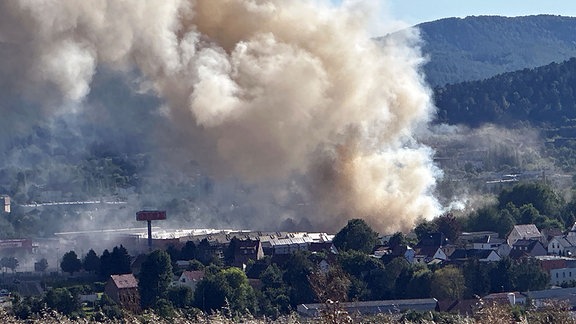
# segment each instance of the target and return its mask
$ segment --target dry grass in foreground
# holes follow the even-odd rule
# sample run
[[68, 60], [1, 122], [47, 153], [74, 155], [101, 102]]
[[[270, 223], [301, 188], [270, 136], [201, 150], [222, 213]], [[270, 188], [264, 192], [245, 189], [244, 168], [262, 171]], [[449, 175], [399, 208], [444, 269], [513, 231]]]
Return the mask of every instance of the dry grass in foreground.
[[281, 317], [275, 320], [263, 318], [255, 318], [248, 315], [240, 318], [236, 317], [232, 318], [222, 313], [211, 315], [196, 313], [178, 313], [170, 318], [164, 318], [152, 312], [136, 315], [125, 313], [124, 318], [113, 320], [109, 319], [97, 320], [84, 318], [72, 319], [53, 311], [47, 311], [36, 318], [24, 320], [18, 319], [4, 309], [0, 309], [0, 323], [7, 324], [61, 324], [84, 323], [121, 323], [148, 324], [165, 323], [174, 324], [197, 323], [220, 323], [225, 324], [240, 323], [253, 324], [266, 323], [287, 324], [302, 323], [311, 324], [330, 323], [334, 324], [355, 323], [378, 323], [386, 324], [390, 323], [419, 324], [493, 324], [508, 323], [531, 324], [557, 323], [576, 324], [576, 320], [572, 317], [567, 304], [555, 302], [544, 306], [537, 310], [521, 311], [506, 305], [495, 305], [487, 306], [478, 310], [473, 318], [448, 314], [434, 313], [379, 314], [369, 317], [346, 313], [336, 307], [330, 308], [317, 318], [302, 318], [295, 314]]

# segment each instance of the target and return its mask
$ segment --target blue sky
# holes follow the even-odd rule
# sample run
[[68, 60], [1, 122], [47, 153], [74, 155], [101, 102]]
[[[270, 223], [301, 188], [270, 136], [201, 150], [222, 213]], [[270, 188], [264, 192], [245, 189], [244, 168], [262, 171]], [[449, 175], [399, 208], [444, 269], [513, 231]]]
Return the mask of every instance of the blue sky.
[[520, 16], [538, 14], [551, 14], [569, 16], [576, 16], [576, 0], [386, 0], [390, 16], [408, 23], [412, 25], [423, 22], [435, 20], [448, 17], [462, 17], [474, 15], [490, 15], [513, 16]]
[[[372, 1], [380, 5], [382, 11], [381, 18], [386, 19], [400, 20], [410, 25], [414, 25], [420, 23], [450, 17], [463, 17], [477, 15], [521, 16], [539, 14], [550, 14], [568, 16], [576, 16], [576, 0], [364, 0], [369, 2]], [[348, 1], [357, 2], [362, 0], [328, 0], [337, 5], [343, 1]]]

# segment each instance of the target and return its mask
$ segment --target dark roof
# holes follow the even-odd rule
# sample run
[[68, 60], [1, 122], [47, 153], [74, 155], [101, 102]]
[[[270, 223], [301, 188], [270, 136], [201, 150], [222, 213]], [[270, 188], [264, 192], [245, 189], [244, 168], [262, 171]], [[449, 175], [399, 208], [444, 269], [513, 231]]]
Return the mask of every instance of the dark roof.
[[457, 249], [448, 257], [451, 259], [466, 259], [471, 258], [480, 259], [484, 259], [488, 258], [491, 253], [496, 252], [492, 250], [478, 249]]
[[552, 237], [559, 236], [563, 235], [563, 231], [561, 229], [557, 228], [547, 228], [549, 229], [544, 229], [540, 232], [548, 239], [551, 239]]
[[520, 239], [514, 243], [512, 247], [513, 249], [517, 249], [526, 247], [528, 250], [529, 251], [533, 249], [537, 244], [541, 244], [538, 240]]
[[531, 255], [528, 253], [530, 252], [517, 249], [512, 249], [514, 250], [511, 250], [508, 256], [513, 259], [518, 259], [528, 257]]
[[485, 259], [489, 257], [492, 253], [495, 253], [495, 251], [491, 250], [475, 249], [473, 249], [469, 252], [472, 257], [472, 255], [476, 258], [481, 259]]
[[426, 246], [422, 247], [419, 247], [414, 249], [416, 255], [418, 256], [423, 255], [427, 257], [433, 257], [436, 253], [438, 251], [439, 247], [431, 246]]
[[457, 249], [453, 251], [453, 253], [448, 257], [451, 259], [466, 259], [467, 257], [467, 253], [466, 249]]
[[331, 253], [337, 254], [338, 252], [336, 248], [333, 244], [332, 242], [311, 242], [308, 248], [308, 250], [312, 252], [316, 252], [327, 251]]
[[489, 244], [487, 243], [500, 244], [506, 242], [506, 240], [505, 239], [501, 239], [495, 236], [491, 235], [485, 235], [485, 236], [476, 240], [473, 240], [473, 243], [482, 243]]
[[420, 240], [416, 246], [417, 247], [438, 247], [442, 246], [445, 242], [445, 239], [443, 234], [439, 232], [437, 233], [428, 233]]

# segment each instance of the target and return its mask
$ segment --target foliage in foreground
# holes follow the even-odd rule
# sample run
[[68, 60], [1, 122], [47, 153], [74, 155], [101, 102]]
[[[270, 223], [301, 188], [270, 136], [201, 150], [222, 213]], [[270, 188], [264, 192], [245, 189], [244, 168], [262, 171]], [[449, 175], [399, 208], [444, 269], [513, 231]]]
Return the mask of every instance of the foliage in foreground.
[[124, 312], [121, 319], [110, 319], [95, 313], [93, 319], [84, 318], [74, 319], [65, 316], [55, 311], [46, 310], [34, 319], [22, 320], [16, 318], [5, 309], [0, 309], [0, 323], [15, 324], [24, 323], [33, 324], [104, 323], [169, 323], [173, 324], [196, 323], [277, 323], [285, 324], [300, 323], [332, 323], [336, 324], [345, 323], [376, 323], [433, 324], [437, 323], [450, 324], [458, 324], [462, 323], [469, 324], [480, 323], [484, 324], [511, 323], [529, 324], [536, 323], [576, 323], [575, 319], [570, 316], [568, 304], [560, 302], [550, 303], [536, 310], [532, 309], [525, 310], [507, 305], [484, 305], [480, 300], [480, 307], [473, 317], [465, 317], [446, 313], [428, 312], [417, 312], [411, 311], [401, 314], [380, 314], [372, 316], [361, 316], [357, 314], [350, 314], [338, 307], [338, 303], [327, 302], [325, 311], [316, 318], [300, 318], [296, 313], [280, 317], [273, 321], [267, 318], [255, 318], [249, 315], [241, 317], [234, 316], [225, 308], [221, 311], [209, 315], [196, 309], [190, 309], [182, 312], [178, 311], [167, 316], [148, 311], [140, 315]]

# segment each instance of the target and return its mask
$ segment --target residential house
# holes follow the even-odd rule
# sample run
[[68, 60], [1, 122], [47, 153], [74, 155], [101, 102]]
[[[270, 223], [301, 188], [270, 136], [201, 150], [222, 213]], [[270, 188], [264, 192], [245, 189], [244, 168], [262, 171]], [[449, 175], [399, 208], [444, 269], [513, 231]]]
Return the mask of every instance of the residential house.
[[467, 299], [465, 300], [442, 300], [438, 301], [438, 306], [436, 311], [441, 312], [447, 313], [458, 314], [462, 316], [471, 317], [481, 308], [480, 301], [477, 299]]
[[524, 225], [515, 225], [509, 234], [507, 238], [508, 244], [512, 246], [517, 241], [521, 239], [528, 240], [538, 240], [543, 241], [544, 239], [542, 235], [538, 229], [534, 224], [526, 224]]
[[510, 252], [511, 252], [512, 248], [506, 241], [505, 243], [501, 244], [496, 251], [501, 258], [509, 256]]
[[133, 312], [138, 312], [140, 309], [140, 297], [138, 287], [138, 282], [133, 274], [123, 274], [121, 275], [111, 275], [104, 288], [104, 293], [108, 296], [123, 308]]
[[478, 249], [457, 249], [449, 256], [450, 262], [463, 262], [470, 259], [476, 259], [481, 262], [496, 262], [501, 260], [501, 258], [496, 251], [492, 250]]
[[247, 239], [245, 240], [234, 240], [234, 259], [232, 263], [233, 266], [241, 268], [244, 268], [250, 259], [251, 260], [256, 261], [264, 258], [264, 254], [261, 242], [260, 240], [255, 240]]
[[521, 305], [525, 305], [527, 300], [525, 295], [518, 292], [504, 292], [502, 293], [495, 293], [484, 296], [482, 299], [486, 302], [490, 303], [491, 302], [500, 304]]
[[414, 256], [413, 263], [428, 263], [437, 260], [446, 261], [448, 258], [444, 251], [439, 247], [416, 247], [414, 250]]
[[576, 236], [576, 221], [573, 226], [571, 228], [567, 234], [567, 236]]
[[404, 257], [409, 263], [413, 263], [414, 261], [415, 252], [413, 248], [405, 245], [399, 245], [393, 248], [380, 246], [374, 252], [374, 256], [380, 259], [386, 264], [392, 260], [397, 257]]
[[176, 285], [189, 287], [192, 291], [195, 291], [197, 285], [204, 277], [204, 271], [183, 271], [177, 282], [173, 283]]
[[564, 233], [561, 229], [557, 228], [546, 228], [542, 230], [541, 231], [543, 238], [544, 236], [545, 241], [543, 241], [543, 243], [546, 247], [552, 238], [559, 236], [563, 236], [565, 234]]
[[553, 285], [559, 286], [565, 284], [573, 283], [576, 282], [576, 268], [561, 268], [557, 269], [551, 269], [550, 272], [550, 284]]
[[507, 244], [505, 239], [501, 239], [490, 235], [487, 235], [473, 242], [472, 243], [472, 248], [478, 250], [495, 250], [495, 251], [499, 249], [501, 245], [506, 244]]
[[499, 236], [497, 232], [489, 231], [481, 231], [477, 232], [461, 232], [458, 238], [458, 242], [459, 242], [464, 245], [472, 244], [487, 237], [495, 238], [499, 238]]
[[565, 256], [576, 256], [576, 235], [564, 235], [562, 236], [556, 236], [551, 239], [548, 244], [548, 254], [554, 255]]
[[414, 249], [414, 258], [413, 263], [428, 263], [434, 260], [439, 260], [444, 261], [448, 259], [446, 253], [441, 247], [446, 244], [446, 239], [442, 233], [427, 233], [417, 244]]
[[539, 261], [541, 268], [550, 274], [550, 271], [554, 269], [571, 268], [576, 268], [576, 259], [567, 257], [552, 255], [547, 255], [545, 256], [538, 256], [534, 258]]
[[512, 246], [512, 250], [509, 255], [512, 258], [531, 257], [542, 256], [547, 255], [547, 251], [544, 247], [540, 241], [532, 239], [533, 240], [523, 239], [518, 239]]

